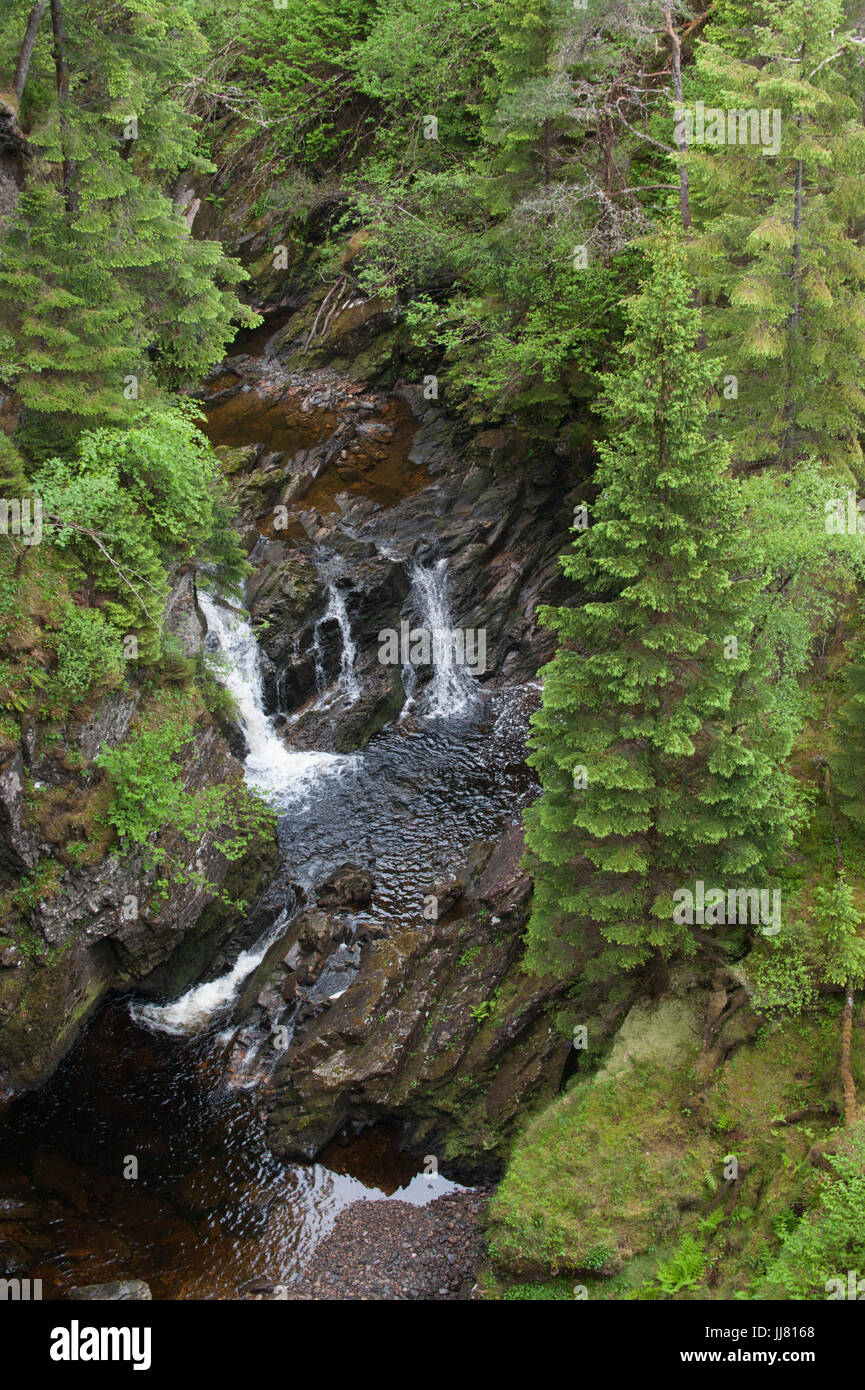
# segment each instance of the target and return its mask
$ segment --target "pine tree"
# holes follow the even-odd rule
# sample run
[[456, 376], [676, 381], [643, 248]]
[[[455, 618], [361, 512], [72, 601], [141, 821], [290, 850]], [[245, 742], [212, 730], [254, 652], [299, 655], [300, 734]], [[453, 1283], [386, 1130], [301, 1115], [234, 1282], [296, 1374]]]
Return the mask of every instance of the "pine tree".
[[574, 93], [566, 72], [556, 64], [556, 49], [565, 23], [571, 21], [559, 0], [535, 0], [528, 5], [506, 0], [497, 7], [496, 29], [498, 42], [492, 54], [493, 73], [486, 83], [485, 123], [487, 138], [498, 152], [492, 163], [493, 174], [487, 194], [496, 212], [507, 211], [513, 202], [514, 188], [524, 191], [527, 185], [541, 183], [547, 191], [552, 187], [554, 148], [557, 130], [573, 122]]
[[[729, 0], [719, 5], [688, 84], [686, 104], [705, 103], [704, 144], [692, 144], [688, 158], [692, 207], [700, 234], [695, 238], [692, 263], [706, 306], [705, 321], [709, 342], [725, 356], [724, 372], [736, 378], [738, 397], [725, 408], [723, 416], [737, 463], [791, 467], [810, 454], [856, 475], [863, 464], [859, 436], [865, 417], [865, 313], [862, 306], [865, 270], [861, 233], [865, 213], [865, 141], [859, 49], [845, 29], [842, 0]], [[757, 140], [751, 119], [730, 127], [730, 112], [752, 112], [766, 123]]]
[[[37, 117], [29, 139], [42, 158], [35, 161], [25, 190], [0, 242], [0, 342], [3, 382], [17, 390], [32, 423], [44, 416], [68, 417], [66, 422], [127, 421], [137, 413], [139, 396], [152, 402], [159, 389], [199, 375], [222, 356], [237, 323], [254, 319], [232, 290], [246, 274], [216, 243], [194, 239], [162, 188], [182, 168], [206, 169], [195, 126], [183, 107], [182, 86], [204, 46], [188, 0], [178, 4], [155, 0], [145, 8], [122, 1], [108, 12], [93, 0], [51, 0], [52, 36], [40, 31], [40, 44], [53, 38], [57, 72], [53, 87], [36, 48], [28, 80]], [[55, 427], [49, 448], [66, 443]]]
[[770, 716], [771, 692], [758, 689], [759, 671], [748, 655], [758, 581], [743, 577], [756, 566], [743, 552], [740, 493], [726, 477], [727, 447], [706, 437], [707, 397], [718, 366], [695, 349], [701, 327], [679, 241], [665, 235], [654, 250], [650, 277], [629, 307], [630, 336], [619, 373], [608, 376], [602, 411], [609, 420], [611, 440], [599, 446], [598, 496], [591, 522], [562, 561], [565, 574], [585, 590], [580, 605], [541, 608], [540, 620], [556, 632], [561, 646], [543, 673], [543, 702], [533, 721], [531, 763], [541, 776], [542, 796], [526, 813], [527, 842], [536, 883], [529, 938], [531, 964], [569, 975], [598, 944], [597, 932], [611, 945], [595, 968], [632, 967], [694, 949], [691, 927], [674, 922], [673, 893], [696, 877], [722, 888], [756, 884], [787, 833], [790, 800], [787, 779], [778, 768], [791, 743], [790, 729]]

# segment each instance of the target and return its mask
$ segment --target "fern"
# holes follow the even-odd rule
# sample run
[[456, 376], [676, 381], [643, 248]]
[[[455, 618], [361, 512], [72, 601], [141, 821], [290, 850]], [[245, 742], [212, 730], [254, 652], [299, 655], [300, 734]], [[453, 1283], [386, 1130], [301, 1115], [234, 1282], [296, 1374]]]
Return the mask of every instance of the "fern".
[[675, 1294], [685, 1288], [692, 1288], [701, 1282], [705, 1273], [706, 1257], [701, 1245], [694, 1235], [686, 1234], [677, 1249], [668, 1261], [659, 1263], [657, 1271], [657, 1280], [663, 1292], [668, 1295]]

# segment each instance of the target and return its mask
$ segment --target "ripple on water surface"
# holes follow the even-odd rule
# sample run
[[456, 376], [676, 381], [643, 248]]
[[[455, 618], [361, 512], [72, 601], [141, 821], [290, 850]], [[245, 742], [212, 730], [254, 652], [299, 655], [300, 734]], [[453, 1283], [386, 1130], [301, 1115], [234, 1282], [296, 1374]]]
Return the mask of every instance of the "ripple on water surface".
[[[267, 1151], [255, 1090], [229, 1090], [224, 1083], [222, 1019], [200, 1034], [181, 1038], [146, 1030], [131, 1017], [125, 999], [103, 1007], [47, 1087], [9, 1107], [0, 1126], [0, 1250], [9, 1269], [42, 1280], [46, 1299], [78, 1284], [145, 1278], [157, 1299], [232, 1298], [253, 1278], [285, 1282], [301, 1272], [310, 1251], [348, 1203], [395, 1195], [412, 1202], [429, 1201], [455, 1185], [422, 1174], [423, 1160], [399, 1152], [393, 1133], [373, 1131], [344, 1147], [332, 1145], [319, 1164], [283, 1164]], [[493, 836], [526, 799], [530, 785], [522, 760], [530, 693], [514, 691], [485, 700], [467, 721], [431, 721], [416, 728], [395, 725], [378, 735], [345, 776], [316, 778], [305, 800], [282, 817], [282, 849], [295, 881], [315, 883], [346, 859], [372, 864], [377, 889], [367, 914], [387, 923], [421, 917], [422, 895], [432, 878], [475, 839]], [[123, 1178], [131, 1158], [137, 1160], [138, 1178]]]

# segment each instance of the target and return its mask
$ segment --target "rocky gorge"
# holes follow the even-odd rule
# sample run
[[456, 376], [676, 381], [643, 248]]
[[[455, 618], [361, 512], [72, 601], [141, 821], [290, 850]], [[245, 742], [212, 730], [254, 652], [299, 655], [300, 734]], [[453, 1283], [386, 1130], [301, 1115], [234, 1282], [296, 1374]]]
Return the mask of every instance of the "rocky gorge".
[[[536, 699], [535, 673], [551, 649], [533, 620], [536, 604], [553, 598], [568, 521], [564, 477], [498, 470], [497, 451], [515, 446], [499, 431], [469, 437], [418, 385], [372, 385], [351, 373], [352, 357], [393, 327], [387, 315], [335, 317], [315, 366], [304, 363], [305, 322], [317, 308], [307, 300], [295, 311], [285, 308], [211, 373], [199, 392], [209, 433], [230, 483], [238, 528], [252, 568], [243, 599], [250, 617], [208, 589], [207, 573], [179, 575], [165, 615], [185, 658], [203, 658], [236, 698], [239, 720], [203, 710], [185, 774], [191, 788], [245, 775], [278, 809], [278, 847], [263, 840], [238, 865], [224, 862], [207, 835], [194, 852], [201, 879], [171, 890], [166, 901], [125, 921], [123, 903], [149, 897], [156, 874], [108, 855], [84, 870], [72, 865], [51, 892], [25, 909], [29, 926], [50, 955], [26, 961], [7, 949], [0, 991], [7, 1018], [0, 1071], [9, 1094], [44, 1085], [104, 998], [132, 998], [136, 1027], [191, 1040], [199, 1062], [254, 1105], [272, 1161], [307, 1163], [373, 1125], [397, 1126], [401, 1146], [482, 1184], [496, 1173], [504, 1143], [525, 1103], [555, 1095], [568, 1062], [570, 1047], [554, 1024], [561, 987], [521, 976], [521, 937], [531, 885], [521, 863], [520, 808], [532, 788], [523, 760], [527, 717]], [[78, 735], [83, 772], [60, 770], [36, 737], [9, 757], [3, 777], [6, 869], [20, 872], [39, 861], [39, 830], [24, 805], [24, 779], [55, 787], [53, 810], [95, 796], [94, 757], [125, 734], [140, 696], [110, 692], [88, 714]], [[482, 660], [471, 670], [446, 646], [406, 660], [413, 633], [482, 633]], [[43, 1249], [12, 1202], [8, 1250]], [[241, 918], [225, 904], [239, 884], [252, 910]], [[403, 637], [399, 660], [381, 660], [387, 632]], [[130, 1271], [103, 1258], [89, 1278]], [[481, 1208], [465, 1207], [472, 1226]]]

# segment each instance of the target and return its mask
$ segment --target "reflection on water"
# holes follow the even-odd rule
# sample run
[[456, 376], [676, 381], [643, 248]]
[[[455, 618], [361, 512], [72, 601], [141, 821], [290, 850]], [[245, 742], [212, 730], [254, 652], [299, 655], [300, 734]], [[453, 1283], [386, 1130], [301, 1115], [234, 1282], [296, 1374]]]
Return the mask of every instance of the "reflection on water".
[[351, 860], [371, 869], [377, 886], [372, 902], [362, 915], [385, 924], [422, 922], [422, 899], [434, 877], [445, 872], [473, 841], [495, 837], [509, 819], [514, 819], [532, 793], [531, 775], [523, 762], [527, 721], [538, 695], [534, 689], [516, 688], [484, 698], [465, 719], [423, 721], [413, 728], [406, 723], [389, 726], [376, 736], [345, 776], [319, 779], [306, 804], [286, 815], [279, 826], [283, 857], [292, 867], [292, 879], [306, 887], [321, 882], [335, 864]]
[[[320, 1164], [283, 1164], [267, 1151], [255, 1088], [230, 1090], [224, 1080], [225, 1017], [219, 1015], [207, 1031], [183, 1039], [145, 1029], [130, 1016], [126, 1000], [116, 1000], [100, 1012], [47, 1087], [10, 1105], [0, 1124], [0, 1271], [42, 1279], [46, 1299], [76, 1285], [142, 1277], [161, 1299], [233, 1298], [254, 1278], [283, 1284], [300, 1273], [313, 1247], [348, 1203], [394, 1195], [414, 1203], [432, 1200], [454, 1185], [424, 1176], [422, 1159], [399, 1152], [393, 1133], [375, 1130], [346, 1146], [331, 1145]], [[282, 851], [296, 882], [318, 883], [336, 864], [351, 859], [370, 864], [377, 884], [373, 901], [363, 913], [389, 926], [421, 919], [423, 890], [473, 840], [493, 835], [529, 794], [522, 753], [530, 691], [513, 691], [483, 701], [477, 716], [466, 722], [434, 720], [418, 727], [392, 726], [377, 736], [345, 778], [317, 778], [305, 803], [282, 818]], [[125, 1178], [135, 1159], [139, 1176]]]
[[[39, 1094], [21, 1099], [6, 1113], [0, 1134], [0, 1267], [43, 1279], [43, 1296], [50, 1300], [75, 1285], [129, 1278], [144, 1278], [159, 1299], [228, 1299], [256, 1277], [284, 1283], [299, 1273], [314, 1244], [330, 1229], [339, 1211], [352, 1202], [394, 1196], [421, 1204], [455, 1187], [444, 1178], [425, 1178], [421, 1161], [399, 1151], [394, 1134], [388, 1129], [330, 1149], [324, 1163], [283, 1165], [267, 1152], [253, 1093], [228, 1091], [220, 1081], [213, 1035], [194, 1044], [141, 1030], [119, 1000], [103, 1009], [51, 1083]], [[123, 1175], [137, 1159], [137, 1178]]]

